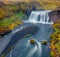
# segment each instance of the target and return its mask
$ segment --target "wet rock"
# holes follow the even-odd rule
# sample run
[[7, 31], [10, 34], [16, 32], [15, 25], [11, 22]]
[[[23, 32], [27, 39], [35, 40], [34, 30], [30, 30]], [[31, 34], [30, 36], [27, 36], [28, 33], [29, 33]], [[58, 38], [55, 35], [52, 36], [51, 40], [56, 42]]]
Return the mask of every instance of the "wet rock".
[[31, 44], [35, 44], [35, 40], [33, 39], [31, 39], [30, 42]]
[[0, 37], [2, 37], [12, 32], [10, 31], [12, 30], [6, 30], [8, 31], [4, 31], [0, 32]]
[[54, 24], [55, 23], [59, 20], [60, 20], [60, 10], [54, 10], [56, 11], [51, 11], [49, 14], [49, 18], [53, 20]]
[[41, 42], [43, 46], [44, 45], [47, 45], [47, 41], [46, 40]]

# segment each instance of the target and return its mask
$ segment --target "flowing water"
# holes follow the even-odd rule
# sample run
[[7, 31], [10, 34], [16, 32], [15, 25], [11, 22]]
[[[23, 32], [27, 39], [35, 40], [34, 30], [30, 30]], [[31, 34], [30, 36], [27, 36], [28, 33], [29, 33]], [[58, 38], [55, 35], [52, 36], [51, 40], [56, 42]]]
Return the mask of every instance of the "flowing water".
[[[50, 51], [49, 46], [49, 42], [51, 33], [53, 33], [53, 29], [52, 26], [53, 22], [49, 19], [49, 15], [47, 14], [51, 11], [47, 11], [43, 10], [45, 11], [33, 11], [30, 16], [28, 20], [26, 21], [24, 21], [27, 26], [29, 23], [33, 23], [35, 25], [39, 27], [39, 30], [37, 34], [27, 38], [25, 38], [21, 40], [15, 45], [13, 50], [11, 50], [13, 51], [9, 53], [6, 57], [50, 57], [49, 54]], [[35, 41], [35, 45], [31, 45], [30, 43], [30, 39], [34, 39]], [[47, 45], [43, 45], [42, 46], [41, 41], [43, 41], [46, 40], [48, 42]], [[18, 27], [16, 31], [20, 30], [19, 29]], [[19, 34], [18, 38], [20, 36]], [[22, 31], [22, 33], [23, 33], [23, 32]]]
[[23, 22], [29, 23], [29, 22], [33, 23], [37, 23], [48, 24], [53, 24], [52, 20], [49, 19], [49, 14], [48, 13], [52, 11], [50, 10], [44, 10], [40, 11], [32, 11], [32, 12], [28, 20]]

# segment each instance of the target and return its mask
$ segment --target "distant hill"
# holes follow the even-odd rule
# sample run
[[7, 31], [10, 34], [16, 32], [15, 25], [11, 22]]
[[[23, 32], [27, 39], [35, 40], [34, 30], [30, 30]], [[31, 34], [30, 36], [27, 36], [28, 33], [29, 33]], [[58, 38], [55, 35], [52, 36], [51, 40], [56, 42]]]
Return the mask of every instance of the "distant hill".
[[[1, 1], [2, 1], [6, 4], [12, 3], [23, 2], [29, 3], [34, 2], [32, 3], [37, 2], [41, 5], [42, 5], [43, 8], [47, 10], [54, 10], [58, 7], [60, 6], [60, 0], [0, 0]], [[36, 5], [37, 5], [37, 4], [36, 3]]]

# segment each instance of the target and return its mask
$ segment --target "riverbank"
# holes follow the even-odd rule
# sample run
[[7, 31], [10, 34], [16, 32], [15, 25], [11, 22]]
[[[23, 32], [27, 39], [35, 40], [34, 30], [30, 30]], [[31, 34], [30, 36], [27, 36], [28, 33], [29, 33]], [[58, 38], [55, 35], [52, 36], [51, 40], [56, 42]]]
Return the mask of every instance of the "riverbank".
[[[24, 57], [23, 53], [24, 55], [25, 53], [25, 57], [27, 56], [27, 55], [31, 50], [30, 48], [36, 47], [33, 45], [29, 45], [29, 40], [34, 39], [36, 39], [38, 42], [46, 40], [47, 41], [47, 45], [45, 45], [39, 46], [42, 48], [42, 52], [41, 56], [43, 57], [47, 57], [51, 55], [50, 54], [49, 42], [50, 38], [49, 40], [51, 33], [53, 33], [52, 25], [46, 24], [41, 24], [37, 23], [39, 24], [34, 24], [39, 27], [39, 29], [37, 33], [38, 34], [33, 35], [29, 37], [25, 37], [25, 38], [20, 40], [14, 47], [12, 50], [12, 55], [13, 57], [17, 57], [21, 55], [21, 57]], [[38, 56], [37, 51], [39, 50], [37, 49], [36, 53], [34, 53], [32, 57], [34, 57]], [[10, 55], [10, 53], [5, 56], [7, 57], [11, 56]], [[21, 36], [19, 34], [17, 38]], [[26, 25], [29, 24], [28, 22]], [[18, 26], [17, 30], [19, 28]], [[40, 57], [40, 52], [39, 55]], [[28, 51], [29, 49], [30, 51]], [[24, 25], [25, 27], [25, 24]], [[22, 43], [22, 44], [21, 45], [21, 43]], [[30, 46], [27, 46], [28, 45]], [[24, 50], [24, 51], [23, 52], [23, 50]], [[26, 53], [27, 53], [27, 54], [26, 54]]]
[[52, 33], [50, 39], [51, 47], [50, 45], [51, 51], [51, 57], [60, 57], [60, 20], [57, 21], [57, 22], [53, 24], [53, 27], [55, 31], [53, 34]]

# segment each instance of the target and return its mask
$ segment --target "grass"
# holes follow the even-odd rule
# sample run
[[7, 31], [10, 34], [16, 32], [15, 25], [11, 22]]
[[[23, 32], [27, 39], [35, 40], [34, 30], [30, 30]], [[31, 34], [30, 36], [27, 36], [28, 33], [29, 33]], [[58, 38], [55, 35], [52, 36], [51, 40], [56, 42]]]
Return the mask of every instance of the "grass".
[[2, 20], [0, 20], [0, 28], [6, 27], [10, 25], [10, 24], [15, 22], [17, 20], [22, 19], [25, 15], [22, 13], [17, 13], [19, 14], [14, 14], [13, 16], [6, 18], [5, 18]]
[[0, 28], [5, 27], [9, 25], [14, 22], [14, 19], [10, 18], [12, 19], [8, 18], [6, 18], [0, 21]]
[[[53, 37], [50, 38], [51, 42], [50, 41], [51, 44], [55, 43], [54, 47], [55, 46], [57, 49], [59, 55], [60, 53], [60, 21], [58, 19], [58, 23], [57, 21], [53, 26], [53, 27], [55, 31], [51, 36]], [[54, 53], [54, 51], [52, 51], [51, 52], [51, 57], [53, 57], [55, 54], [52, 54], [52, 52]]]
[[25, 15], [26, 14], [20, 13], [14, 15], [17, 16], [17, 17], [22, 19]]
[[60, 55], [60, 40], [59, 43], [56, 44], [57, 49]]

